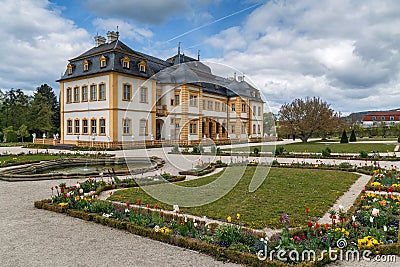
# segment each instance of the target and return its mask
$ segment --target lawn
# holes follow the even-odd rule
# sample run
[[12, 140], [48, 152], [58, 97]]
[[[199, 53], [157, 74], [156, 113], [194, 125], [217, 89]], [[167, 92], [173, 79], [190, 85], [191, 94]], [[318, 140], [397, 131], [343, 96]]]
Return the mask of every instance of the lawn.
[[[331, 153], [359, 153], [363, 151], [370, 153], [373, 151], [382, 153], [382, 152], [386, 153], [388, 151], [393, 152], [396, 145], [395, 143], [387, 143], [389, 144], [381, 143], [346, 143], [348, 144], [332, 143], [308, 142], [310, 143], [296, 143], [284, 145], [283, 146], [287, 152], [298, 152], [321, 153], [321, 151], [327, 147], [331, 148]], [[255, 146], [250, 148], [246, 147], [231, 149], [234, 151], [253, 152], [254, 147], [257, 147], [261, 151], [270, 151], [274, 146], [263, 146], [261, 150], [261, 146]]]
[[[292, 226], [297, 226], [304, 225], [305, 221], [305, 207], [309, 206], [309, 219], [314, 220], [323, 216], [343, 193], [357, 180], [358, 176], [352, 173], [344, 172], [322, 170], [306, 169], [293, 169], [271, 168], [269, 175], [261, 186], [253, 193], [248, 192], [248, 187], [256, 167], [248, 167], [242, 178], [233, 190], [220, 199], [214, 202], [203, 206], [191, 208], [180, 208], [182, 212], [221, 220], [225, 220], [228, 216], [235, 217], [237, 213], [241, 214], [240, 222], [250, 227], [261, 229], [266, 227], [277, 228], [281, 226], [279, 218], [283, 213], [287, 213], [292, 220]], [[115, 201], [135, 203], [139, 198], [142, 204], [150, 203], [152, 206], [156, 204], [165, 209], [172, 210], [171, 206], [158, 202], [146, 194], [141, 188], [132, 188], [115, 192], [109, 199]], [[216, 174], [211, 176], [190, 181], [181, 182], [180, 185], [187, 186], [199, 186], [210, 183], [217, 178], [220, 174]]]

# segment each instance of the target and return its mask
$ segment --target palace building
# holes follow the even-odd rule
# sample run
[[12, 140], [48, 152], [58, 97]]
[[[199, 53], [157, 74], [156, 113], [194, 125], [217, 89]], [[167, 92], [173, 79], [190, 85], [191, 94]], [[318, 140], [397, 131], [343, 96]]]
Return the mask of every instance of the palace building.
[[181, 54], [180, 49], [176, 55], [166, 60], [161, 59], [133, 50], [119, 40], [119, 32], [107, 32], [107, 37], [95, 36], [95, 46], [77, 57], [69, 60], [65, 73], [58, 81], [60, 85], [61, 125], [61, 143], [85, 146], [111, 146], [121, 146], [123, 142], [166, 142], [177, 141], [185, 144], [206, 139], [218, 140], [259, 138], [263, 137], [263, 101], [258, 90], [245, 81], [244, 77], [224, 78], [213, 74], [210, 68], [200, 61], [200, 56], [196, 59]]

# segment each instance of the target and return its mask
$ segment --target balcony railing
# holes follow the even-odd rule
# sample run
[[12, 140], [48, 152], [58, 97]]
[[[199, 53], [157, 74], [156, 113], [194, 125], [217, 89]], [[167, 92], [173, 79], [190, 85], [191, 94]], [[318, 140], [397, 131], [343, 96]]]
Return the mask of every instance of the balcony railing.
[[168, 116], [168, 112], [167, 105], [163, 105], [161, 106], [157, 106], [156, 111], [156, 115], [159, 117], [164, 117]]

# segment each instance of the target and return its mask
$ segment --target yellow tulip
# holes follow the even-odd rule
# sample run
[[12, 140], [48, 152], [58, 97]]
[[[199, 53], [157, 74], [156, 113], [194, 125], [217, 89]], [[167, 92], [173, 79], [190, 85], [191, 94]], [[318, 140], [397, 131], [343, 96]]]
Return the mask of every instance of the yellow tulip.
[[230, 223], [231, 223], [232, 219], [231, 216], [228, 216], [227, 218], [227, 222]]
[[241, 215], [240, 215], [238, 212], [236, 216], [237, 220], [240, 220]]

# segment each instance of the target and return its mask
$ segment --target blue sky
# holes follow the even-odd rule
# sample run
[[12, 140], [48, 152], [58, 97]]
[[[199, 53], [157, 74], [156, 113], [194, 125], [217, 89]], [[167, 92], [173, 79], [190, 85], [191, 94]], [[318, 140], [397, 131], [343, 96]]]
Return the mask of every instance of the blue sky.
[[[330, 103], [334, 110], [344, 113], [356, 111], [393, 109], [400, 108], [400, 21], [400, 2], [396, 0], [334, 0], [266, 0], [262, 1], [252, 0], [235, 1], [223, 0], [89, 0], [85, 1], [37, 0], [33, 1], [19, 0], [1, 0], [0, 7], [2, 11], [0, 33], [0, 56], [2, 60], [0, 67], [0, 89], [21, 88], [30, 94], [39, 84], [48, 83], [58, 92], [58, 85], [56, 81], [65, 70], [68, 60], [95, 46], [93, 37], [97, 34], [105, 36], [108, 30], [115, 30], [119, 25], [120, 39], [133, 49], [165, 59], [177, 53], [177, 41], [182, 42], [182, 51], [191, 56], [195, 56], [200, 48], [202, 60], [225, 64], [242, 72], [262, 91], [273, 111], [277, 112], [282, 104], [290, 102], [294, 99], [317, 96]], [[199, 29], [180, 37], [172, 39], [195, 29]]]

